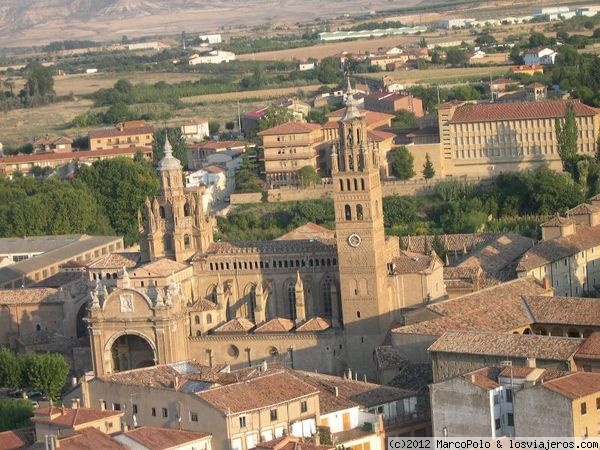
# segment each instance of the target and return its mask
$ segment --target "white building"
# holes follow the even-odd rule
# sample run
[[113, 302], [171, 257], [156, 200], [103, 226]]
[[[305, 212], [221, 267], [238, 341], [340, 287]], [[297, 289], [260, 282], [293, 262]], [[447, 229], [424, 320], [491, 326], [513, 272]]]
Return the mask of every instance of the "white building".
[[546, 7], [536, 8], [532, 11], [534, 16], [547, 15], [558, 14], [565, 13], [570, 11], [569, 7], [565, 6], [556, 6], [552, 7]]
[[219, 34], [208, 34], [206, 35], [200, 35], [199, 38], [202, 43], [211, 44], [217, 44], [222, 42], [222, 36]]
[[300, 63], [299, 66], [299, 71], [304, 71], [313, 70], [315, 67], [315, 63]]
[[446, 29], [461, 28], [470, 26], [476, 20], [473, 18], [454, 18], [452, 19], [446, 19], [439, 22], [439, 27]]
[[167, 47], [162, 43], [157, 41], [154, 41], [150, 42], [145, 42], [129, 44], [126, 45], [127, 50], [131, 51], [148, 50], [159, 50], [162, 48]]
[[188, 65], [207, 64], [219, 64], [224, 62], [226, 63], [235, 60], [235, 54], [232, 52], [223, 51], [219, 50], [215, 50], [205, 54], [201, 55], [195, 54], [188, 58]]
[[202, 195], [203, 207], [205, 211], [209, 211], [213, 204], [218, 201], [223, 199], [228, 195], [227, 190], [227, 178], [225, 170], [221, 167], [216, 165], [210, 165], [191, 173], [186, 176], [186, 187], [194, 187], [205, 186], [205, 189]]
[[549, 48], [544, 48], [542, 49], [534, 49], [529, 51], [525, 53], [523, 59], [525, 65], [532, 65], [536, 64], [547, 65], [554, 65], [557, 54], [555, 51]]
[[590, 5], [592, 6], [587, 6], [581, 7], [576, 10], [576, 16], [581, 17], [592, 17], [596, 15], [600, 12], [600, 6]]
[[181, 133], [184, 139], [188, 142], [197, 142], [202, 141], [209, 136], [209, 124], [208, 120], [204, 119], [195, 119], [189, 121], [181, 126]]

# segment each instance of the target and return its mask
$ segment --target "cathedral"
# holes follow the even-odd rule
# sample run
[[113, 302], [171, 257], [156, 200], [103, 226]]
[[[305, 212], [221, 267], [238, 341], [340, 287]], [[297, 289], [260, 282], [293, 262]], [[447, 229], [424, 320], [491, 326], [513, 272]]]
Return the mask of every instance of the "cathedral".
[[169, 142], [165, 142], [165, 153], [157, 168], [160, 180], [160, 194], [155, 198], [146, 200], [144, 211], [139, 213], [140, 254], [133, 258], [128, 254], [111, 254], [104, 264], [95, 264], [96, 287], [92, 291], [87, 320], [89, 330], [94, 371], [99, 375], [151, 365], [193, 359], [207, 365], [226, 364], [241, 368], [271, 360], [296, 368], [337, 374], [348, 369], [371, 378], [374, 374], [373, 351], [383, 342], [391, 324], [401, 321], [403, 310], [446, 296], [442, 262], [434, 252], [426, 255], [402, 251], [398, 237], [385, 236], [380, 168], [381, 157], [376, 143], [368, 140], [366, 118], [349, 90], [344, 114], [339, 123], [339, 141], [330, 151], [332, 177], [334, 185], [335, 232], [309, 223], [275, 240], [259, 242], [214, 242], [213, 234], [217, 223], [202, 206], [200, 188], [184, 188], [182, 163], [174, 157]]

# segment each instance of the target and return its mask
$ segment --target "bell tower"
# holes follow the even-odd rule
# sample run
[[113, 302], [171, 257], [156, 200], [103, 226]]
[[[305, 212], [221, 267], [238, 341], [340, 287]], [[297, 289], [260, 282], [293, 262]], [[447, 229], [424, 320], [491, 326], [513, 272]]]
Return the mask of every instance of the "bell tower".
[[183, 168], [180, 161], [173, 156], [171, 144], [166, 137], [164, 148], [164, 156], [158, 164], [157, 169], [160, 182], [160, 194], [152, 200], [146, 198], [145, 207], [145, 219], [139, 215], [140, 244], [143, 261], [151, 261], [165, 257], [181, 262], [189, 260], [195, 253], [203, 253], [213, 241], [214, 220], [205, 213], [202, 201], [202, 192], [201, 188], [186, 189], [183, 182]]
[[379, 170], [379, 153], [376, 144], [368, 140], [366, 116], [358, 109], [349, 81], [346, 110], [339, 124], [339, 149], [332, 148], [331, 162], [334, 191], [333, 195], [334, 203], [343, 324], [346, 337], [346, 350], [347, 364], [355, 373], [373, 375], [372, 351], [381, 342], [388, 329], [390, 321], [390, 304], [387, 291], [386, 252], [382, 205], [382, 191]]

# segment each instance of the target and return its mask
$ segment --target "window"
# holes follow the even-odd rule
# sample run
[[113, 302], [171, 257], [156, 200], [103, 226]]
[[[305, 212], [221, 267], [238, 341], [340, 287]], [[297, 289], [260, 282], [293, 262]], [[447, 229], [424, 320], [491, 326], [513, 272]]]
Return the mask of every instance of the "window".
[[240, 428], [246, 428], [247, 424], [246, 423], [246, 416], [240, 416], [239, 418], [239, 422]]
[[133, 414], [137, 414], [138, 412], [138, 406], [137, 404], [133, 404], [132, 406], [132, 410]]
[[200, 317], [199, 315], [195, 315], [194, 321], [195, 319], [195, 324], [200, 324]]
[[167, 408], [162, 408], [162, 416], [163, 418], [167, 418], [168, 416], [168, 412]]
[[291, 280], [288, 284], [287, 289], [288, 301], [290, 312], [290, 318], [293, 320], [297, 319], [296, 318], [296, 296], [295, 285]]
[[120, 403], [113, 403], [113, 410], [116, 411], [121, 411], [121, 407]]
[[156, 408], [152, 407], [151, 409], [151, 413], [152, 417], [156, 417]]
[[345, 205], [344, 209], [345, 213], [345, 220], [352, 220], [351, 206], [349, 205]]
[[184, 248], [186, 249], [190, 249], [191, 247], [191, 240], [190, 235], [186, 234], [185, 236], [184, 234]]
[[270, 412], [270, 420], [272, 421], [276, 421], [277, 419], [277, 409], [271, 409]]
[[356, 214], [357, 220], [363, 220], [363, 206], [360, 204], [359, 203], [356, 207]]
[[513, 402], [513, 394], [512, 390], [508, 389], [505, 394], [506, 400], [506, 402], [511, 403]]
[[580, 406], [581, 414], [582, 415], [586, 415], [587, 413], [587, 406], [586, 402], [582, 402]]
[[499, 402], [499, 397], [498, 395], [494, 395], [493, 400], [495, 405], [497, 405]]
[[507, 413], [507, 424], [508, 426], [513, 427], [514, 425], [514, 418], [513, 413]]
[[198, 422], [198, 417], [197, 413], [191, 412], [190, 413], [190, 421], [194, 422]]
[[[307, 406], [307, 402], [305, 401], [301, 401], [300, 404], [300, 408], [302, 413], [306, 413], [308, 409]], [[600, 398], [596, 401], [600, 400]]]

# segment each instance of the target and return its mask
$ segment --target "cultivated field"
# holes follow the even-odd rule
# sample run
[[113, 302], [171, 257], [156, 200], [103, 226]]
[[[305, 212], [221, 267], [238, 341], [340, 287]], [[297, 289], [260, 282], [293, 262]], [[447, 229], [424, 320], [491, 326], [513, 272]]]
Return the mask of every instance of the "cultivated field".
[[295, 95], [301, 91], [305, 93], [315, 92], [316, 90], [323, 85], [318, 84], [299, 87], [278, 88], [272, 89], [255, 90], [202, 95], [181, 98], [182, 103], [193, 104], [243, 100], [251, 100], [255, 99], [260, 100], [273, 99], [284, 96]]
[[495, 77], [502, 75], [509, 71], [510, 66], [501, 66], [477, 67], [438, 69], [416, 70], [400, 70], [392, 72], [361, 74], [356, 76], [360, 78], [365, 78], [380, 79], [385, 74], [390, 76], [397, 81], [406, 83], [406, 85], [421, 84], [456, 84], [468, 81], [482, 78]]

